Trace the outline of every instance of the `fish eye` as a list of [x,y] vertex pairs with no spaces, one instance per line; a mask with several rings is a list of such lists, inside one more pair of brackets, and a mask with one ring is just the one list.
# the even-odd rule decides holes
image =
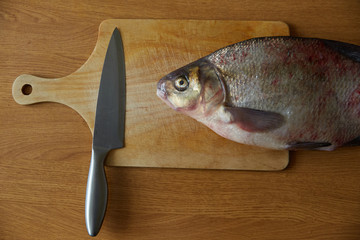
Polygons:
[[177,78],[174,83],[174,87],[179,91],[184,91],[188,88],[189,84],[189,83],[186,77],[184,76],[180,76],[182,77]]

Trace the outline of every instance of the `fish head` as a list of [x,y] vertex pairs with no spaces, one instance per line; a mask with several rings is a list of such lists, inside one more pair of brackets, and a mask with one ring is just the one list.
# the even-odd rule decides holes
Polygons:
[[216,68],[209,61],[200,60],[178,69],[171,73],[160,79],[157,85],[157,95],[174,110],[181,112],[194,117],[196,115],[208,115],[220,105],[225,99],[225,94],[224,87]]

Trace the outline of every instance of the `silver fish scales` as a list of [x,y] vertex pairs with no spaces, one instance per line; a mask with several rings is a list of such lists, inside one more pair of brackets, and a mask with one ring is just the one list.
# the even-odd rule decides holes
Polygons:
[[282,37],[269,37],[252,39],[228,46],[175,71],[162,78],[158,84],[158,95],[171,107],[190,116],[203,123],[222,136],[237,142],[276,149],[310,149],[331,150],[348,143],[357,144],[356,140],[360,135],[360,46],[328,40],[304,38]]

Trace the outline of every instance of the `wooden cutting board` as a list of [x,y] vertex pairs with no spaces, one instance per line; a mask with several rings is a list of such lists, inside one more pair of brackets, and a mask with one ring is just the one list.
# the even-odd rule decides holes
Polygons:
[[87,61],[75,72],[66,77],[50,79],[41,78],[30,75],[21,75],[13,82],[13,96],[16,102],[23,105],[41,102],[55,102],[64,104],[74,109],[84,118],[93,133],[97,95],[104,58],[111,34],[116,26],[120,31],[123,39],[125,52],[127,89],[126,110],[125,148],[115,150],[110,153],[106,165],[112,166],[162,167],[177,168],[227,169],[242,170],[282,170],[287,166],[289,155],[287,151],[278,151],[243,145],[222,138],[198,122],[171,109],[156,96],[156,83],[164,75],[182,66],[225,46],[250,38],[264,36],[289,35],[289,28],[284,22],[198,20],[151,20],[129,19],[115,19],[102,22],[99,29],[98,41],[93,52]]

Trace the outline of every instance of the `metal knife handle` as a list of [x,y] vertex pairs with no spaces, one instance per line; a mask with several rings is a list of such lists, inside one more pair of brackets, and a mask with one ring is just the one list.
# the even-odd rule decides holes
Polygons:
[[104,217],[106,211],[107,203],[107,193],[108,195],[107,182],[106,177],[104,169],[104,161],[109,151],[107,149],[97,148],[92,148],[92,153],[87,184],[85,206],[85,218],[87,230],[90,236],[96,236],[100,230]]

